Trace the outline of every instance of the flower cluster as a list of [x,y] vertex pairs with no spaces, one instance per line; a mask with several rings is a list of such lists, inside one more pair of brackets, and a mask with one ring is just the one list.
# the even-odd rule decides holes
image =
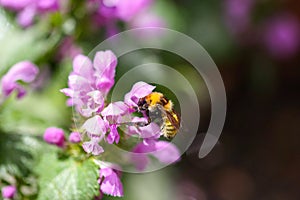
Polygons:
[[[100,196],[97,197],[97,199],[101,199],[103,193],[104,194],[121,197],[122,195],[123,197],[123,188],[122,184],[120,180],[120,173],[108,167],[104,167],[100,169],[99,174],[99,178],[98,182],[100,186]],[[50,127],[45,130],[44,136],[44,140],[48,143],[54,145],[61,148],[65,148],[67,146],[67,142],[65,138],[65,135],[64,130],[61,129],[56,127]],[[8,198],[12,198],[15,192],[15,188],[12,186],[8,186],[2,189],[2,196]],[[69,142],[72,143],[77,143],[81,142],[81,137],[80,133],[76,132],[72,132],[69,136]],[[102,151],[103,153],[103,149],[101,147]]]
[[[137,107],[137,103],[139,99],[151,93],[156,87],[143,82],[138,82],[132,87],[131,91],[126,94],[123,101],[113,102],[104,107],[106,96],[114,84],[114,79],[117,62],[116,56],[110,51],[98,51],[95,56],[93,62],[87,57],[83,55],[79,55],[74,59],[73,66],[73,71],[69,77],[69,87],[61,90],[65,95],[69,96],[68,105],[74,106],[79,113],[85,117],[89,117],[82,126],[82,129],[85,130],[90,140],[83,143],[83,147],[86,152],[95,155],[101,154],[104,150],[98,143],[104,139],[110,144],[119,143],[120,135],[118,132],[118,128],[121,124],[129,121],[133,122],[144,121],[148,120],[145,118],[138,118],[131,115],[135,110],[134,107]],[[160,134],[160,127],[154,123],[149,124],[151,125],[137,128],[133,126],[128,128],[127,134],[132,135],[138,135],[146,140],[151,140],[159,138]],[[153,144],[151,150],[157,149]]]
[[22,27],[26,27],[31,26],[33,22],[36,15],[41,15],[49,12],[53,12],[58,10],[59,8],[59,1],[57,0],[6,0],[0,0],[0,5],[1,5],[6,8],[17,12],[18,13],[17,17],[17,21]]
[[[115,34],[118,30],[116,24],[118,21],[122,21],[128,24],[132,28],[153,26],[158,27],[162,27],[166,25],[165,21],[158,15],[149,8],[153,5],[153,0],[136,0],[134,1],[130,0],[90,0],[85,2],[86,11],[87,15],[91,15],[92,21],[106,29],[109,35]],[[32,25],[34,21],[35,16],[41,17],[46,14],[56,12],[62,10],[61,7],[64,7],[64,4],[73,4],[69,1],[63,3],[58,0],[21,0],[23,1],[15,0],[0,0],[0,5],[7,9],[17,13],[17,20],[18,24],[24,28],[26,28]],[[61,11],[62,15],[65,11]]]
[[117,60],[114,54],[110,51],[105,51],[103,52],[97,52],[93,61],[93,62],[87,57],[81,54],[75,57],[73,61],[73,71],[70,75],[68,84],[69,88],[62,89],[61,92],[70,97],[68,104],[70,106],[74,105],[76,109],[79,113],[85,117],[89,117],[93,114],[100,114],[104,107],[104,101],[109,91],[114,84],[115,69],[117,64]]
[[259,6],[259,2],[255,0],[225,0],[224,3],[224,15],[225,23],[230,31],[239,41],[251,43],[252,44],[263,45],[263,49],[265,49],[267,53],[277,59],[284,59],[289,58],[295,55],[299,51],[300,43],[300,26],[297,17],[289,13],[281,12],[277,12],[277,14],[257,20],[254,23],[255,9]]
[[4,98],[6,98],[11,95],[15,90],[17,94],[17,98],[19,99],[25,96],[26,95],[26,91],[24,87],[20,84],[19,85],[18,81],[22,81],[26,83],[29,83],[33,81],[36,77],[39,71],[38,67],[29,61],[23,61],[18,63],[11,67],[9,71],[3,76],[1,82],[2,94]]
[[[157,27],[165,27],[166,23],[164,19],[151,9],[150,9],[153,3],[153,0],[134,0],[136,1],[128,0],[101,0],[98,4],[98,8],[94,16],[94,21],[99,25],[103,27],[107,30],[107,35],[115,35],[118,31],[116,24],[119,21],[123,21],[131,28]],[[90,0],[90,4],[95,5],[95,0]]]
[[[146,169],[150,161],[149,155],[154,157],[162,163],[169,164],[178,160],[180,156],[179,150],[171,143],[159,140],[161,133],[161,129],[159,125],[153,122],[146,126],[136,126],[133,124],[142,123],[146,124],[148,120],[147,116],[139,117],[133,115],[136,111],[138,100],[150,94],[156,87],[141,81],[134,84],[129,92],[124,97],[124,101],[120,101],[108,103],[107,96],[115,82],[114,78],[117,64],[117,59],[112,51],[98,51],[95,55],[93,61],[83,55],[76,56],[73,61],[73,70],[69,76],[68,87],[61,90],[65,95],[69,97],[67,104],[74,107],[81,116],[85,120],[79,130],[70,134],[68,142],[81,144],[83,149],[88,155],[95,156],[101,155],[105,150],[100,144],[100,142],[105,142],[109,144],[118,144],[121,138],[121,134],[125,134],[129,137],[135,137],[139,139],[132,151],[128,160],[131,160],[136,169],[142,171]],[[100,187],[100,193],[115,196],[123,196],[123,188],[117,171],[107,167],[100,169],[100,177],[99,181]],[[65,148],[65,138],[63,130],[55,127],[49,127],[44,134],[44,140],[61,148]],[[123,128],[124,123],[126,128]],[[122,131],[119,129],[122,126]]]
[[102,17],[102,19],[117,19],[125,21],[129,21],[130,20],[134,17],[141,12],[145,11],[145,10],[152,2],[152,0],[137,0],[133,1],[129,0],[101,0],[100,3],[98,10],[99,17]]

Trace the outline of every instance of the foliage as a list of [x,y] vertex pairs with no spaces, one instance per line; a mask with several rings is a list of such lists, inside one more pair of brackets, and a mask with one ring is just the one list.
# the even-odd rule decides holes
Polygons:
[[99,175],[97,167],[92,160],[88,160],[82,163],[69,159],[61,161],[55,155],[51,154],[45,154],[42,159],[39,165],[37,166],[36,171],[39,177],[39,183],[40,193],[38,199],[44,200],[48,199],[67,200],[77,200],[92,199],[92,197],[99,195],[99,185],[97,180]]

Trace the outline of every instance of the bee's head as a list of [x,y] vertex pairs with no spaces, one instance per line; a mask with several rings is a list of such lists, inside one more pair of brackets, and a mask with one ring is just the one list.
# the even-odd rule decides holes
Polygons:
[[140,98],[137,105],[139,106],[137,108],[139,113],[141,111],[146,111],[148,109],[148,105],[145,98]]

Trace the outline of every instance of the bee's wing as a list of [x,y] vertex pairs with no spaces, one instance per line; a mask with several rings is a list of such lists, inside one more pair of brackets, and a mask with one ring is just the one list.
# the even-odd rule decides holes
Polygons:
[[176,113],[175,110],[171,110],[173,111],[171,112],[166,111],[166,115],[168,119],[176,129],[179,129],[180,127],[180,122],[181,120],[179,114]]

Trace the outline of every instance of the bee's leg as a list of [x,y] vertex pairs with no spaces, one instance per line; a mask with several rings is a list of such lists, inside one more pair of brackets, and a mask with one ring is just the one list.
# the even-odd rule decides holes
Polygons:
[[161,131],[160,135],[165,135],[165,129],[166,127],[164,123],[163,123],[160,128],[160,133]]

